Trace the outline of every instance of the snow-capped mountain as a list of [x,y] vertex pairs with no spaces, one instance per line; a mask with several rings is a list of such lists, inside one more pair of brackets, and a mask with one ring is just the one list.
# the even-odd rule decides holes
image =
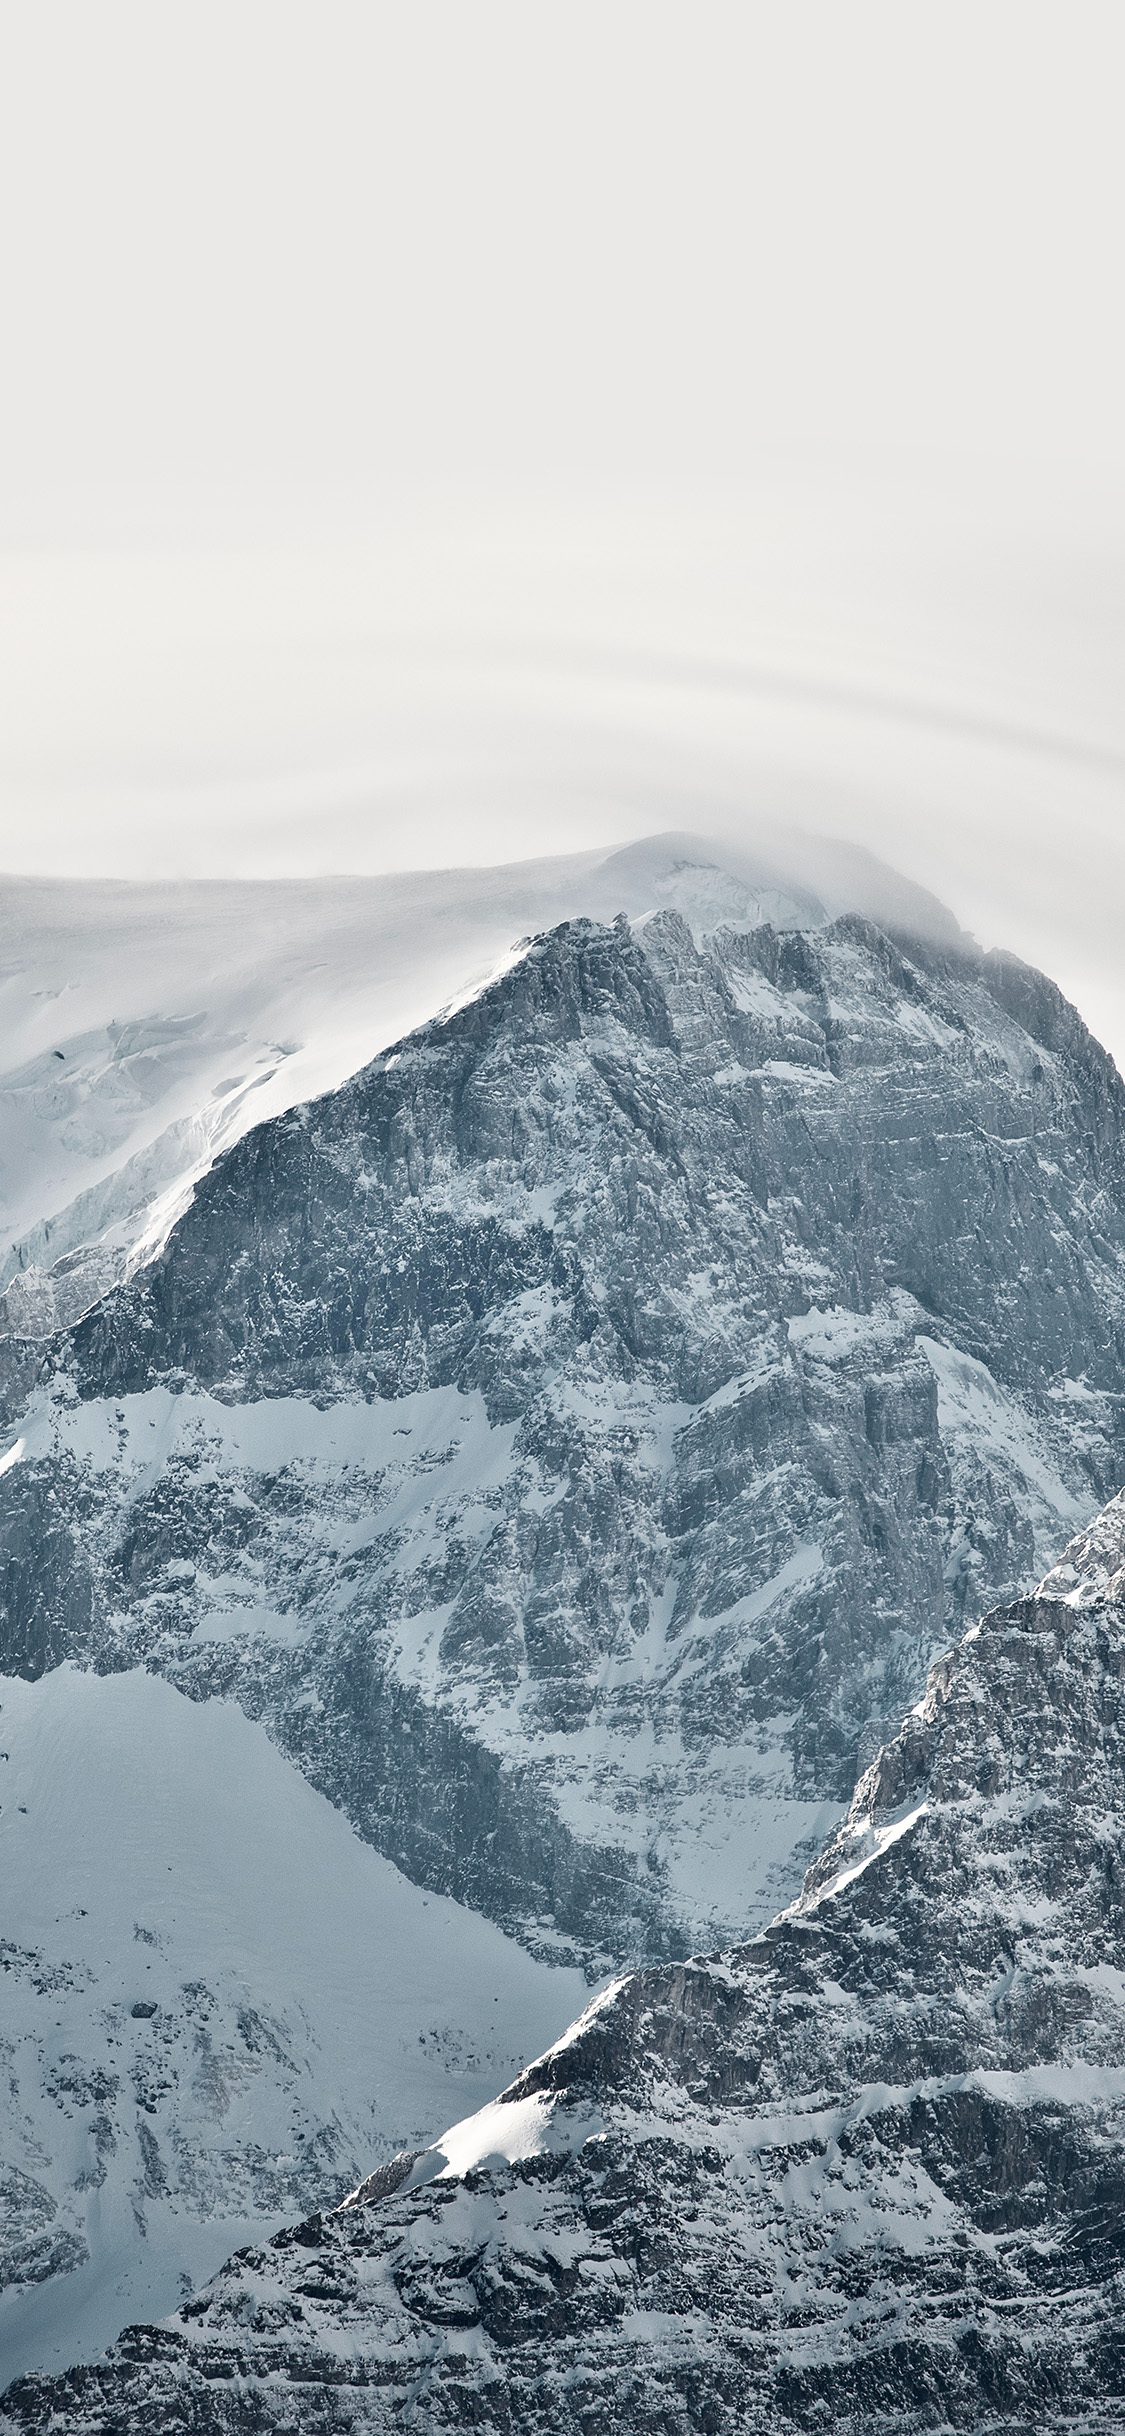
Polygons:
[[242,2252],[164,2327],[132,2327],[106,2363],[15,2387],[0,2408],[4,2436],[98,2436],[141,2423],[197,2432],[486,2428],[507,2431],[835,2430],[887,2436],[962,2426],[982,2436],[1042,2425],[1100,2436],[1125,2418],[1123,2203],[1125,2167],[1125,1833],[1122,1822],[1125,1497],[1119,1497],[1030,1597],[992,1611],[931,1669],[924,1696],[861,1778],[848,1814],[791,1907],[755,1938],[720,1953],[619,1980],[495,2104],[373,2173],[345,2204]]
[[[579,1981],[746,1933],[792,1898],[862,1764],[917,1696],[936,1645],[1035,1574],[1123,1475],[1123,1090],[1112,1066],[1050,983],[1004,956],[982,956],[939,909],[866,866],[857,875],[882,917],[833,915],[800,873],[776,884],[668,841],[625,854],[604,887],[648,906],[631,920],[578,919],[507,952],[496,974],[319,1101],[277,1114],[220,1153],[152,1261],[55,1336],[58,1278],[41,1306],[9,1290],[0,1466],[0,1658],[14,1715],[65,1694],[91,1753],[128,1747],[144,1807],[156,1801],[141,1699],[162,1698],[159,1775],[183,1789],[163,1876],[195,1834],[192,1788],[213,1785],[222,1734],[243,1733],[232,1778],[274,1768],[264,1818],[307,1800],[320,1820],[305,1881],[309,1916],[335,1804],[354,1868],[398,1865],[424,1927],[441,1896],[516,1932],[535,1963],[485,1926],[443,2011],[409,1927],[396,2005],[480,2097],[571,2012]],[[2,1812],[32,1895],[6,1893],[2,1934],[25,1956],[9,2131],[13,2344],[93,2346],[127,2315],[163,2307],[237,2236],[336,2195],[382,2136],[414,2140],[443,2107],[384,2054],[398,2037],[340,1909],[324,1916],[350,1957],[345,2019],[367,2010],[374,2042],[345,2049],[321,2026],[323,1955],[289,1971],[281,1933],[248,1941],[238,1889],[251,1823],[224,1836],[229,1935],[208,1909],[152,1917],[124,1840],[105,1864],[106,1923],[33,1820],[53,1816],[58,1788]],[[159,2039],[133,2012],[139,1925],[163,1938],[159,2121],[150,2122],[117,2045]],[[205,1986],[230,2100],[210,2116],[198,2090],[198,2024],[175,1991]],[[504,2032],[489,2044],[474,2007],[477,1989],[503,1995]],[[69,1851],[104,1850],[105,1831],[73,1814]],[[273,2026],[249,2066],[238,2009]],[[147,2127],[170,2195],[145,2187]],[[113,2143],[89,2140],[114,2080]],[[63,1972],[77,2013],[49,2011]]]
[[701,839],[668,835],[610,854],[590,853],[502,867],[304,881],[133,883],[6,878],[0,884],[0,1287],[0,1329],[42,1337],[71,1322],[158,1245],[209,1161],[260,1120],[334,1086],[507,957],[516,938],[578,913],[610,915],[674,902],[702,931],[719,923],[821,921],[844,909],[896,914],[922,930],[956,931],[937,902],[856,849],[759,827],[753,849],[709,848]]

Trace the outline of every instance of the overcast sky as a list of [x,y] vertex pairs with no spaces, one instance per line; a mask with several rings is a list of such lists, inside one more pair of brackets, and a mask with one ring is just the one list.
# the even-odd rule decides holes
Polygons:
[[191,0],[11,0],[0,8],[0,241],[2,264],[0,868],[70,872],[365,870],[533,853],[697,821],[710,831],[763,809],[863,839],[945,894],[964,921],[1049,965],[1125,1058],[1119,931],[1125,880],[1125,343],[1122,312],[1124,14],[1119,3],[646,0],[393,0]]

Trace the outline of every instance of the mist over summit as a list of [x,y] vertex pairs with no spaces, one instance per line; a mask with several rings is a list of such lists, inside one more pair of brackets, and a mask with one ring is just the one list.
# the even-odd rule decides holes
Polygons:
[[922,932],[956,930],[936,902],[862,851],[766,827],[753,851],[674,833],[618,850],[508,866],[302,881],[135,882],[5,879],[0,888],[6,1031],[0,1082],[0,1289],[15,1283],[10,1323],[17,1334],[51,1334],[156,1247],[209,1159],[265,1116],[340,1082],[378,1049],[432,1014],[458,990],[478,985],[522,935],[579,912],[605,917],[673,905],[703,934],[720,922],[824,920],[828,910],[895,911]]

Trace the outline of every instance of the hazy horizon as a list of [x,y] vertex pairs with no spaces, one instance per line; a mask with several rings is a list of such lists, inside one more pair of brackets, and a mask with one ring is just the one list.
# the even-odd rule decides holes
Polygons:
[[860,843],[945,899],[966,927],[1048,969],[1125,1060],[1117,910],[1125,894],[1125,337],[1113,309],[1125,173],[1115,122],[1125,31],[1108,5],[904,11],[883,0],[801,8],[578,5],[562,19],[497,0],[305,9],[250,0],[154,13],[134,0],[5,14],[5,290],[10,373],[0,403],[0,870],[175,877],[451,868],[604,847],[672,827],[738,834],[764,816]]

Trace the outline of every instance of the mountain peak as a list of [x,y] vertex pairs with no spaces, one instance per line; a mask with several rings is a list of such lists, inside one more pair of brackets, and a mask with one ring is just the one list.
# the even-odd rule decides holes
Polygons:
[[864,849],[843,840],[797,831],[786,824],[749,819],[738,837],[713,838],[699,833],[671,831],[639,840],[610,854],[586,886],[590,908],[609,906],[616,893],[628,913],[668,904],[683,915],[700,945],[723,925],[745,930],[769,922],[775,929],[816,928],[847,912],[863,916],[884,927],[950,950],[973,944],[941,899]]

